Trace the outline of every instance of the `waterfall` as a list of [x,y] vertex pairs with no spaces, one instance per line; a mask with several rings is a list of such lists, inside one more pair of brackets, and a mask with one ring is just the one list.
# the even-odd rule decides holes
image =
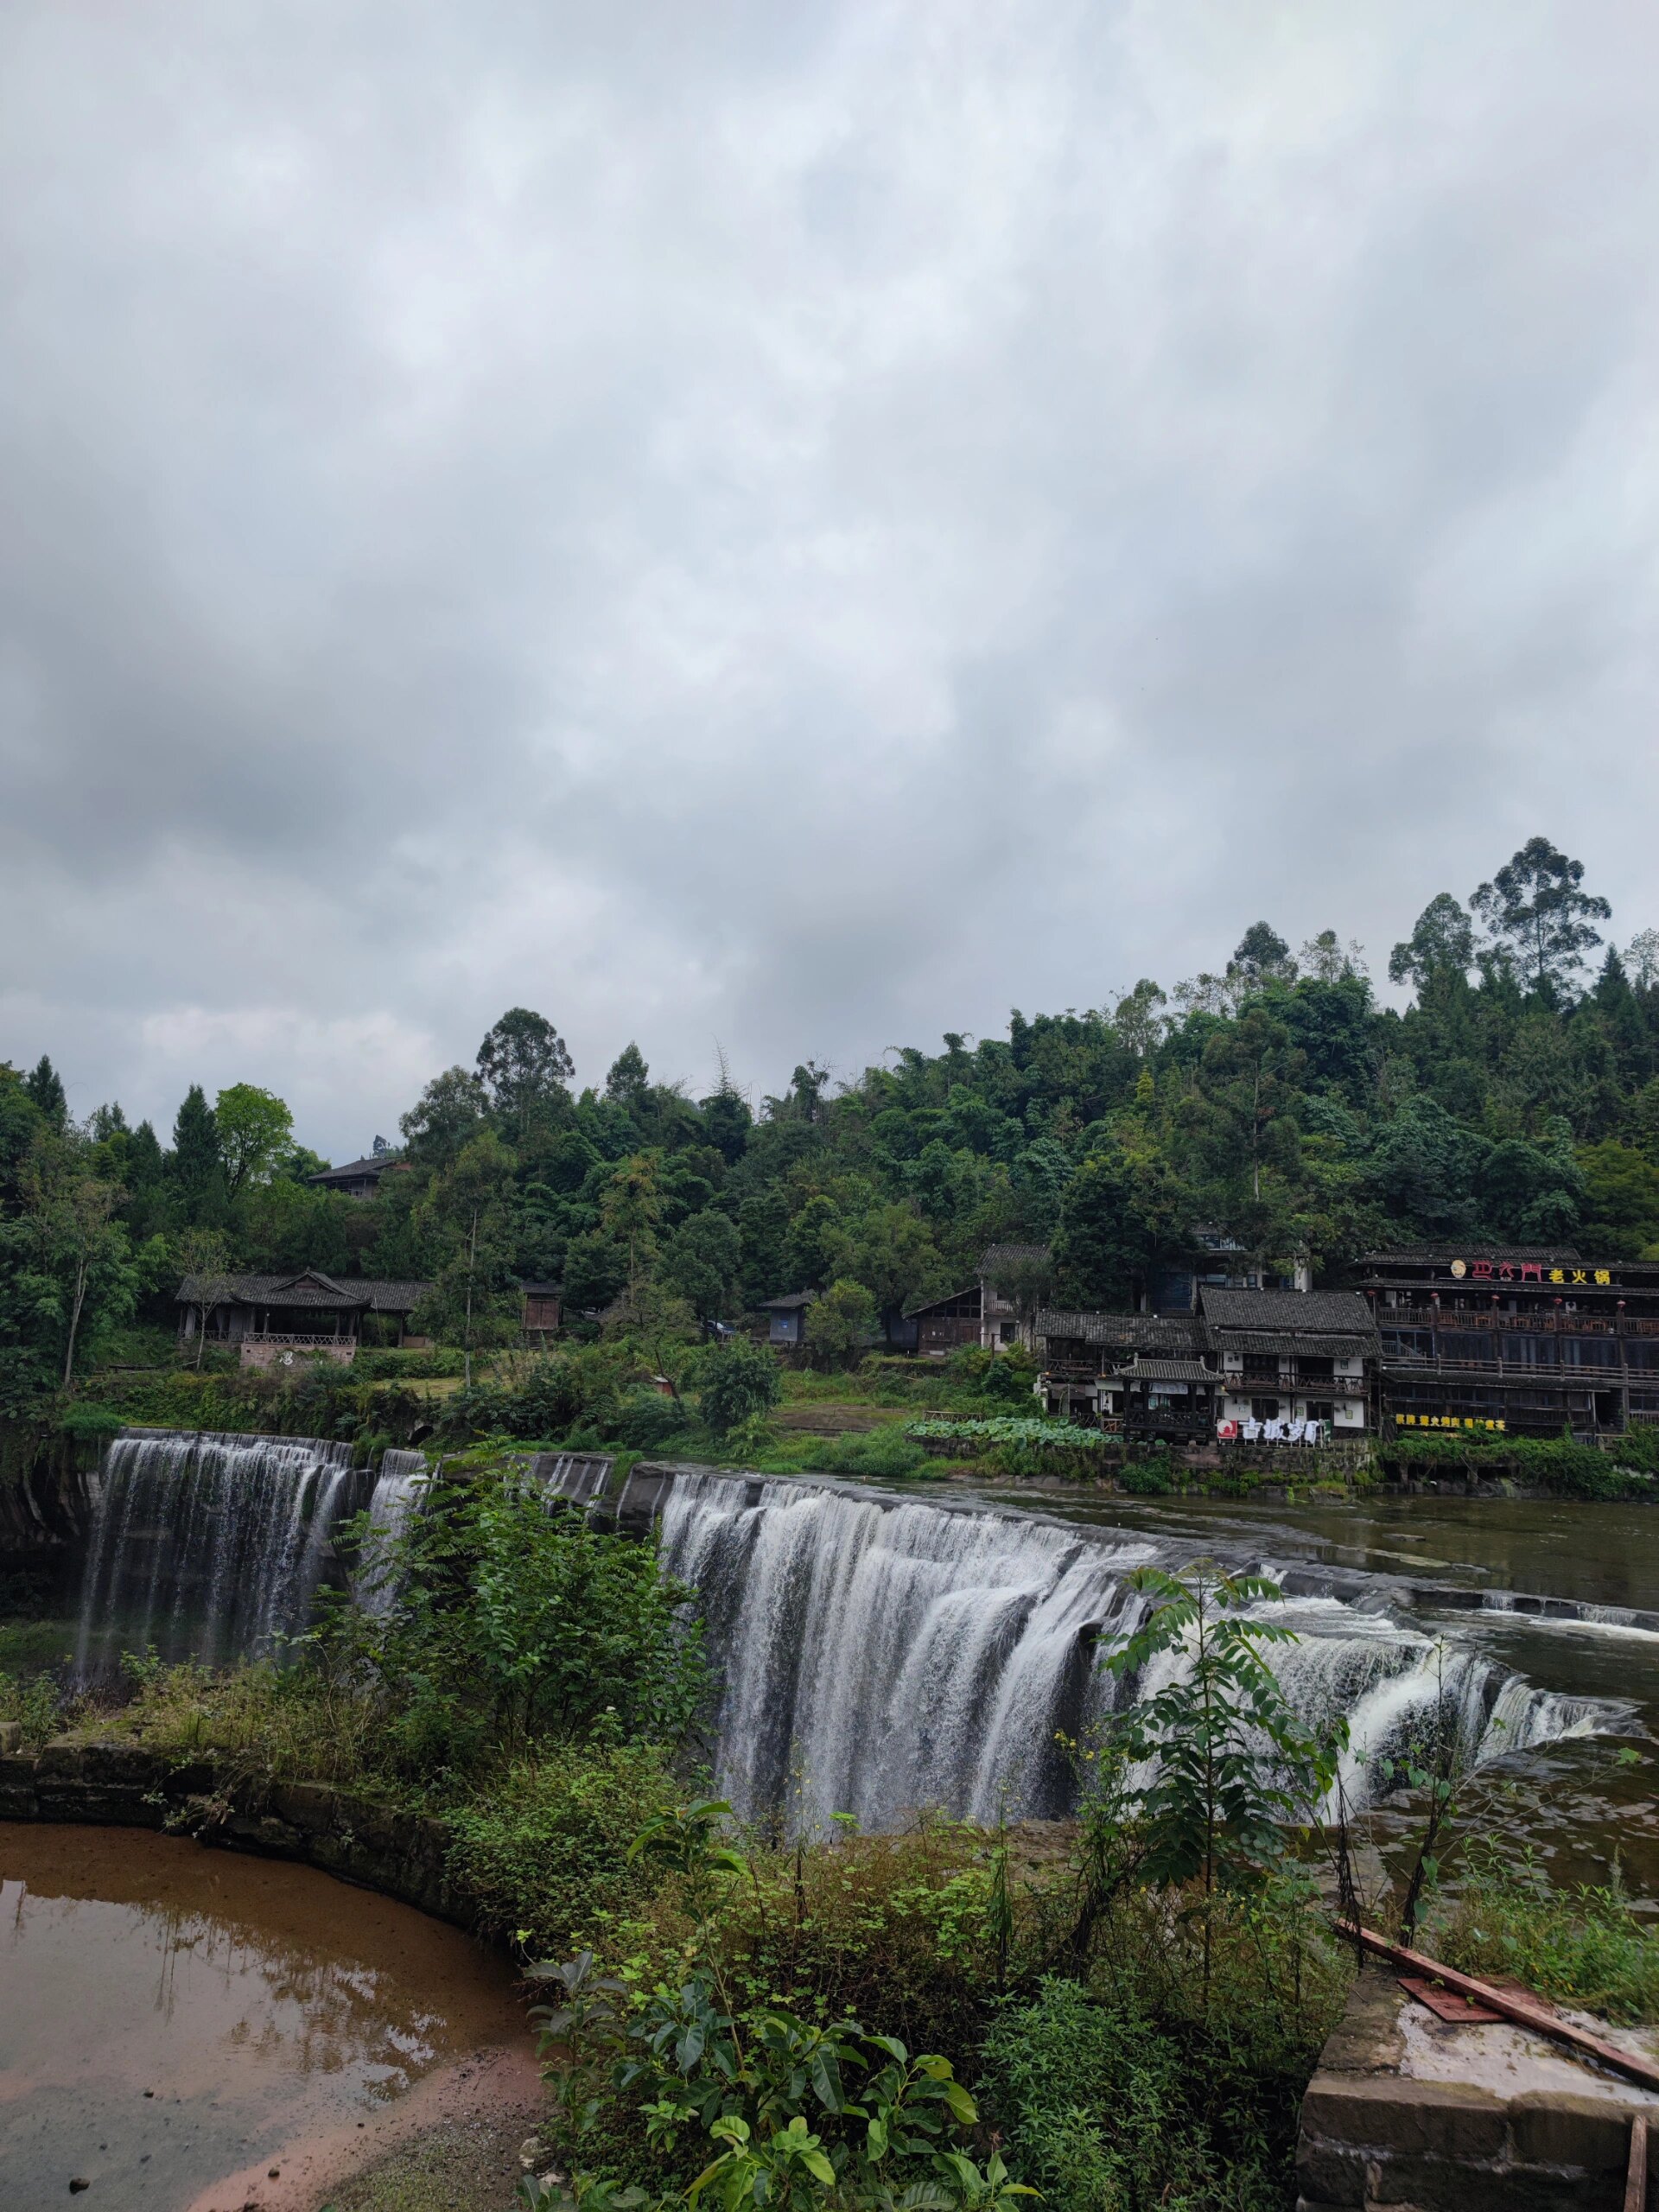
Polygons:
[[528,1465],[534,1478],[540,1482],[548,1495],[589,1508],[602,1498],[613,1464],[612,1455],[601,1453],[550,1452],[532,1454]]
[[118,1437],[106,1449],[82,1585],[77,1653],[78,1678],[94,1676],[123,1649],[143,1652],[153,1644],[168,1658],[194,1657],[207,1664],[270,1653],[279,1637],[303,1629],[324,1567],[333,1529],[353,1504],[350,1446],[314,1439],[158,1432]]
[[[823,1827],[838,1813],[878,1830],[929,1804],[975,1821],[1063,1815],[1076,1800],[1059,1742],[1103,1715],[1123,1688],[1095,1665],[1095,1645],[1133,1630],[1147,1602],[1128,1582],[1135,1566],[1181,1563],[1170,1547],[991,1510],[891,1499],[817,1484],[718,1476],[677,1467],[660,1512],[664,1567],[696,1589],[721,1684],[715,1786],[745,1814],[779,1813],[791,1828]],[[1595,1726],[1605,1715],[1593,1701],[1555,1696],[1467,1646],[1443,1645],[1382,1613],[1328,1596],[1278,1601],[1261,1610],[1295,1631],[1298,1641],[1268,1650],[1291,1705],[1310,1722],[1347,1717],[1351,1738],[1343,1774],[1351,1804],[1363,1801],[1381,1769],[1438,1710],[1452,1713],[1463,1758],[1475,1764]],[[1133,1690],[1148,1697],[1185,1663],[1179,1651],[1160,1660]]]
[[430,1473],[423,1452],[391,1446],[384,1452],[369,1504],[369,1524],[356,1583],[357,1600],[365,1612],[379,1617],[391,1611],[399,1581],[387,1554],[390,1547],[401,1537],[423,1503]]

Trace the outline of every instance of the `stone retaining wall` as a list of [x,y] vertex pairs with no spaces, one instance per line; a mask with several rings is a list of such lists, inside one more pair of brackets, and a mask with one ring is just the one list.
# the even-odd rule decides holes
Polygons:
[[353,1793],[316,1783],[225,1784],[213,1766],[171,1762],[130,1743],[60,1738],[37,1754],[0,1753],[0,1819],[129,1826],[159,1830],[170,1825],[207,1844],[295,1859],[391,1896],[438,1917],[468,1926],[470,1915],[445,1878],[446,1836],[441,1823],[427,1816],[396,1812]]
[[1436,2021],[1381,1969],[1366,1968],[1303,2100],[1298,2152],[1299,2212],[1622,2212],[1633,2115],[1641,2111],[1659,2125],[1659,2096],[1573,2060],[1565,2048],[1506,2023],[1452,2025]]

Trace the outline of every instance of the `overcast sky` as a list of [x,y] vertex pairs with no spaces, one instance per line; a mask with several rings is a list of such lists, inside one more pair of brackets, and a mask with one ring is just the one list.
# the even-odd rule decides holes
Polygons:
[[1536,830],[1583,858],[1621,941],[1659,920],[1653,865],[1659,422],[1659,11],[1599,0],[712,0],[8,1],[0,31],[0,1058],[55,1059],[82,1114],[111,1096],[166,1124],[189,1080],[277,1089],[317,1150],[349,1157],[515,1002],[555,1020],[588,1082],[635,1036],[657,1074],[708,1086],[719,1039],[757,1098],[810,1052],[846,1075],[898,1041],[925,1044],[1217,965],[1258,915],[1295,943],[1328,925],[1366,944],[1375,973],[1434,892],[1466,893]]

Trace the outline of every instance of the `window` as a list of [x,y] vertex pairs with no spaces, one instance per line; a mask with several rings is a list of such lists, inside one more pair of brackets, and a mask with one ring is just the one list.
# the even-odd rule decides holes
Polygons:
[[1259,1420],[1276,1420],[1280,1418],[1280,1401],[1276,1396],[1271,1397],[1251,1397],[1251,1417]]
[[1334,1419],[1334,1401],[1308,1399],[1306,1402],[1306,1418],[1329,1423]]
[[1278,1355],[1274,1353],[1258,1353],[1246,1352],[1243,1356],[1243,1371],[1247,1379],[1274,1382],[1278,1381],[1280,1364]]
[[1303,1382],[1332,1382],[1334,1378],[1334,1361],[1330,1357],[1299,1356],[1296,1363],[1298,1379]]
[[1018,1323],[1012,1321],[1004,1321],[999,1325],[999,1339],[1004,1345],[1016,1343],[1018,1335]]

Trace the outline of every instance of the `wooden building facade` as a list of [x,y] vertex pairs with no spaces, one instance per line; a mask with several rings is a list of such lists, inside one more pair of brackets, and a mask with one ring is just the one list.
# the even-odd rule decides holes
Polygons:
[[1533,1435],[1608,1434],[1659,1421],[1659,1263],[1586,1259],[1573,1248],[1467,1245],[1367,1255],[1357,1263],[1356,1276],[1381,1337],[1382,1412],[1399,1429],[1478,1426]]

